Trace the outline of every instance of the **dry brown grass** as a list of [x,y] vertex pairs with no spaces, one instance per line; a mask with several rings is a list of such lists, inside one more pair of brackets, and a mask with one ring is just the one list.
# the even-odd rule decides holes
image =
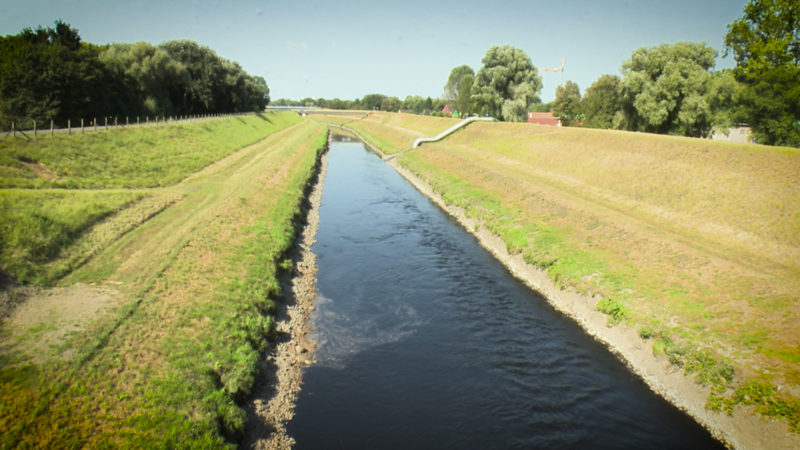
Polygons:
[[[559,284],[613,299],[625,307],[625,323],[672,338],[728,359],[734,365],[738,382],[750,379],[766,380],[782,386],[783,392],[800,395],[800,273],[800,150],[751,145],[736,145],[696,139],[599,130],[502,123],[475,123],[438,144],[426,145],[400,156],[399,161],[426,180],[449,202],[463,206],[469,215],[479,218],[506,241],[508,248],[543,267]],[[426,128],[401,116],[373,119],[365,129],[398,147],[411,140],[411,132],[399,137],[396,125],[432,134],[433,124]]]

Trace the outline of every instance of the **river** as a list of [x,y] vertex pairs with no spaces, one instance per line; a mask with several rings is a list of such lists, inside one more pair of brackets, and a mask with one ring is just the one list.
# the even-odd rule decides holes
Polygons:
[[318,342],[314,364],[306,368],[294,418],[287,427],[300,449],[371,448],[722,448],[703,428],[655,394],[607,350],[582,331],[578,325],[556,312],[545,299],[514,278],[468,233],[359,142],[336,136],[329,153],[316,241],[312,249],[317,256],[319,294],[312,318],[313,336]]

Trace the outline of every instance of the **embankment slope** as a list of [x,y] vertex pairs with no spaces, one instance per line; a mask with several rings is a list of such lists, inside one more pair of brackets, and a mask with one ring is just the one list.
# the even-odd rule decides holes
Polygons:
[[[177,184],[168,183],[146,194],[175,196],[173,202],[97,250],[81,267],[60,280],[64,293],[83,302],[94,300],[96,308],[71,315],[69,325],[80,324],[40,351],[42,358],[31,358],[31,345],[64,321],[58,316],[41,316],[35,324],[18,327],[17,318],[28,309],[19,306],[3,324],[0,376],[0,426],[2,446],[67,447],[225,447],[239,439],[246,418],[244,409],[270,336],[276,332],[271,314],[279,297],[277,272],[291,268],[284,255],[292,243],[307,188],[326,143],[326,127],[312,122],[292,119],[264,132],[256,144],[226,151]],[[39,303],[67,305],[59,289],[41,292]],[[281,122],[277,116],[265,115],[266,122]]]
[[[548,127],[525,124],[473,124],[442,142],[403,153],[392,162],[451,210],[520,276],[620,354],[657,391],[692,414],[722,438],[739,447],[794,447],[800,442],[796,433],[800,387],[796,323],[800,315],[800,252],[800,152],[792,149],[722,144],[702,140],[607,131]],[[416,139],[411,132],[400,137],[397,128],[411,128],[403,115],[385,114],[366,127],[379,136],[382,124],[388,129],[382,141],[393,141],[392,148],[404,148]]]

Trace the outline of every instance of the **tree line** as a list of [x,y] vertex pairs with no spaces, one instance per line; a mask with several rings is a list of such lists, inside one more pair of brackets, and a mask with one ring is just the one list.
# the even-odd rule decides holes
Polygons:
[[717,51],[703,43],[684,42],[639,48],[622,65],[622,75],[602,75],[581,95],[578,85],[570,80],[557,88],[554,101],[547,106],[540,101],[541,80],[537,69],[523,51],[509,46],[493,47],[488,50],[477,73],[468,66],[458,66],[452,70],[445,86],[443,98],[461,112],[486,114],[508,121],[524,121],[528,111],[550,110],[567,125],[703,137],[708,136],[713,129],[745,124],[750,125],[756,142],[772,145],[800,146],[800,4],[795,0],[752,0],[745,8],[743,16],[729,25],[725,38],[726,54],[732,53],[738,66],[731,70],[713,71]]
[[340,110],[376,110],[394,112],[400,111],[428,115],[439,115],[446,104],[445,100],[441,98],[424,97],[417,95],[408,95],[402,100],[398,97],[376,93],[351,100],[316,98],[307,97],[302,99],[296,100],[285,98],[280,98],[271,102],[271,106],[292,106],[315,107]]
[[269,89],[263,77],[248,75],[238,63],[221,58],[211,49],[189,40],[168,41],[156,46],[145,42],[96,45],[82,41],[76,28],[57,20],[53,28],[23,29],[19,34],[0,37],[0,126],[6,127],[13,121],[21,125],[36,119],[40,124],[52,120],[60,124],[83,117],[124,116],[167,116],[262,111],[269,102]]

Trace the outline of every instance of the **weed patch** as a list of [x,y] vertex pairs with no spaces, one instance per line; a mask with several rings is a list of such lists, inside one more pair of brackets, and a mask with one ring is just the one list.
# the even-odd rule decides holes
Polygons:
[[627,307],[617,300],[610,298],[604,298],[597,303],[596,308],[599,311],[609,316],[607,324],[609,326],[613,326],[618,324],[627,318],[630,314]]

